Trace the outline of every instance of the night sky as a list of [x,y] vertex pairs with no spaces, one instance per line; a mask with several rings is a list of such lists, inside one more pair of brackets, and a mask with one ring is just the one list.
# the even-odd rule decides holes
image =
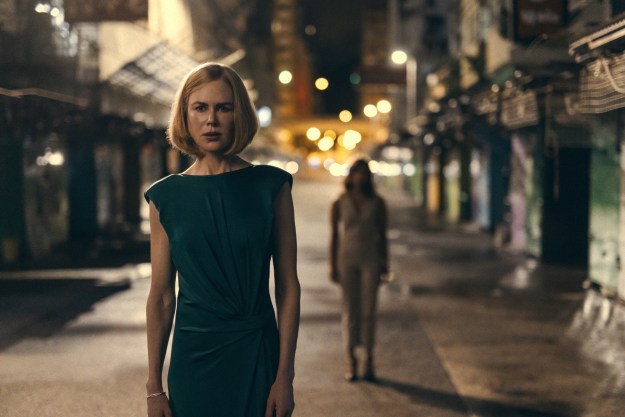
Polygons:
[[337,114],[340,110],[345,109],[358,112],[354,86],[349,81],[350,74],[358,69],[360,63],[361,15],[364,9],[374,7],[379,9],[386,7],[386,0],[300,0],[302,24],[302,34],[306,25],[313,24],[317,29],[316,35],[310,36],[303,35],[308,41],[313,57],[313,77],[326,77],[330,83],[330,88],[323,92],[316,92],[321,96],[322,106],[321,111],[330,114]]

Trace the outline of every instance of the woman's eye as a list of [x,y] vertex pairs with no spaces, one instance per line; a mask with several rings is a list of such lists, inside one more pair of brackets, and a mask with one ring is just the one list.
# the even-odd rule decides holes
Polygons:
[[201,111],[206,110],[206,105],[197,105],[195,108],[196,111]]
[[223,105],[219,107],[218,110],[222,112],[228,112],[232,110],[232,107],[228,105]]

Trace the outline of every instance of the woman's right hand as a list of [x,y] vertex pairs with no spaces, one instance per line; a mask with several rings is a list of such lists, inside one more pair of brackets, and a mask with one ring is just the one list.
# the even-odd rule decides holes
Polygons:
[[148,398],[147,403],[148,417],[173,417],[172,413],[167,396],[165,394],[156,397]]

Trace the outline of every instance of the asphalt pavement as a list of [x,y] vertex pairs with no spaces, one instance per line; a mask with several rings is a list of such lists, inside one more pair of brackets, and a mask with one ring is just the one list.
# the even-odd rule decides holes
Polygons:
[[[385,192],[390,211],[391,265],[397,279],[381,288],[378,315],[376,358],[379,381],[348,383],[342,380],[339,289],[329,282],[327,273],[328,211],[331,198],[341,190],[339,180],[296,180],[294,188],[299,248],[299,274],[302,285],[302,315],[296,367],[296,417],[451,417],[468,416],[499,417],[618,417],[625,408],[621,370],[585,357],[570,327],[583,304],[583,271],[543,265],[494,250],[488,235],[461,227],[432,226],[409,198],[398,192]],[[59,416],[120,417],[145,415],[146,350],[144,305],[150,280],[140,245],[129,261],[107,262],[99,269],[72,268],[58,261],[49,270],[40,262],[37,269],[0,271],[0,417],[55,417]]]

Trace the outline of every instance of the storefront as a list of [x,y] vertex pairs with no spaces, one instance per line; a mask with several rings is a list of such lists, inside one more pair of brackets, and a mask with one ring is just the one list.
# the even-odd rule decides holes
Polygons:
[[579,114],[592,120],[589,125],[591,153],[590,162],[590,199],[589,278],[605,295],[616,295],[625,298],[625,272],[621,265],[625,250],[625,191],[623,173],[625,169],[625,160],[622,156],[625,150],[625,52],[625,43],[622,33],[625,28],[625,19],[621,18],[611,22],[593,33],[583,37],[570,44],[569,51],[582,66],[579,84],[579,97],[577,107]]
[[540,258],[541,220],[542,209],[541,190],[541,174],[542,136],[538,126],[540,119],[537,96],[533,90],[525,91],[511,85],[502,92],[501,124],[509,130],[511,151],[510,178],[508,198],[510,219],[509,228],[510,238],[508,249],[516,252],[529,254]]
[[507,196],[509,184],[510,142],[498,123],[499,119],[500,102],[498,89],[492,88],[490,84],[477,89],[472,93],[470,103],[470,121],[464,127],[465,134],[472,145],[470,170],[471,174],[472,217],[474,223],[483,229],[492,232],[504,229]]

